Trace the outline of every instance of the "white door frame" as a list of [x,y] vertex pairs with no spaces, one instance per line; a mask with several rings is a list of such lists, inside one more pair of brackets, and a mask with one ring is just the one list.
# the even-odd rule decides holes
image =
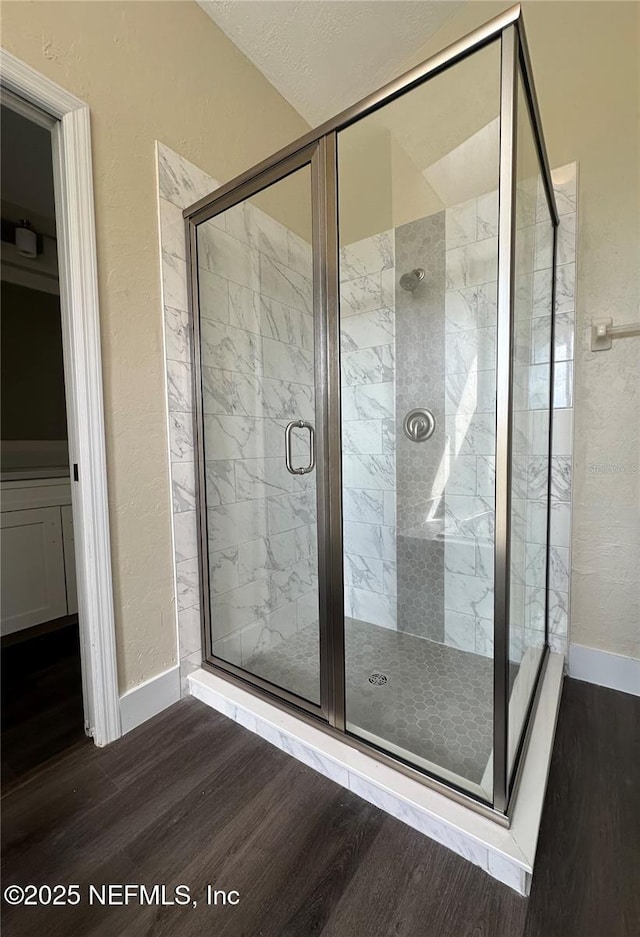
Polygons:
[[53,119],[52,142],[64,365],[70,464],[78,466],[78,481],[71,474],[71,483],[86,731],[100,747],[121,736],[117,673],[108,506],[98,293],[89,108],[86,104],[6,51],[0,48],[0,79],[3,87]]

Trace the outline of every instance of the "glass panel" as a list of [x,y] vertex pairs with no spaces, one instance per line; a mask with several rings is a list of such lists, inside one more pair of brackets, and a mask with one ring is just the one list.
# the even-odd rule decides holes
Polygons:
[[310,166],[305,166],[258,194],[197,227],[202,380],[212,643],[214,655],[318,705],[320,701],[318,612],[316,470],[300,473],[289,471],[286,462],[286,428],[291,421],[306,423],[291,430],[291,469],[303,468],[310,464],[310,435],[314,432],[315,405],[311,179]]
[[491,802],[492,798],[494,508],[495,392],[500,66],[499,43],[494,43],[338,134],[339,188],[344,561],[345,573],[346,715],[348,731]]
[[521,78],[517,76],[517,116],[515,222],[515,297],[513,354],[512,495],[509,648],[510,699],[509,706],[509,771],[510,775],[525,722],[545,642],[547,543],[547,520],[549,489],[549,433],[551,324],[552,320],[553,227],[544,191],[533,131]]

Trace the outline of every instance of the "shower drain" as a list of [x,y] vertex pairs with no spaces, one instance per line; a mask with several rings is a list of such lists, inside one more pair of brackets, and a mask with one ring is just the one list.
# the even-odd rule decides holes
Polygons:
[[370,683],[376,686],[384,686],[387,682],[387,676],[383,674],[379,673],[373,673],[368,678]]

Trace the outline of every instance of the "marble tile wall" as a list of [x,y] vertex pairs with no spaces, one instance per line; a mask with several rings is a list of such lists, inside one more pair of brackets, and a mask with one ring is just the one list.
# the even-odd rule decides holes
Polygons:
[[192,354],[187,295],[186,247],[182,210],[216,189],[218,184],[213,178],[158,141],[156,145],[159,235],[164,330],[168,429],[175,581],[175,601],[177,636],[183,695],[186,691],[186,676],[200,665],[202,658],[200,620],[195,491],[192,374]]
[[[247,662],[256,651],[317,619],[315,475],[291,477],[283,466],[284,426],[293,417],[314,421],[313,366],[313,333],[309,244],[252,205],[237,207],[203,227],[199,242],[205,429],[211,458],[206,465],[212,614],[217,651],[236,663]],[[217,187],[217,182],[160,142],[157,146],[159,215],[176,590],[177,631],[183,690],[186,677],[202,661],[195,497],[191,334],[188,320],[186,254],[182,210]],[[307,453],[306,442],[299,438],[293,451],[302,463]]]
[[[446,214],[446,419],[448,440],[445,509],[445,643],[484,655],[493,654],[493,562],[495,459],[495,365],[497,242],[497,195],[493,193],[448,210]],[[521,226],[521,254],[516,296],[513,496],[512,579],[512,658],[518,661],[524,647],[539,644],[544,627],[544,576],[545,504],[548,439],[548,412],[543,408],[549,380],[549,315],[551,296],[550,228],[542,192],[528,198],[530,216]],[[572,445],[573,364],[575,284],[576,166],[564,166],[552,174],[560,216],[556,286],[556,311],[551,553],[550,621],[552,649],[567,652]],[[520,204],[527,206],[526,193],[519,192]]]
[[343,511],[345,615],[393,629],[397,626],[396,593],[395,334],[395,254],[394,231],[387,231],[342,248],[340,262],[343,473]]
[[[203,305],[213,311],[204,324],[212,366],[206,377],[208,424],[221,444],[220,455],[207,469],[214,504],[211,508],[214,598],[222,613],[244,630],[247,653],[264,639],[263,625],[271,623],[274,641],[293,627],[294,607],[297,628],[315,621],[315,502],[302,479],[291,478],[286,491],[276,464],[280,451],[276,441],[292,405],[312,414],[312,389],[308,374],[311,337],[307,274],[308,245],[291,232],[277,232],[277,222],[259,213],[249,223],[240,210],[225,231],[219,222],[207,236],[208,248],[236,248],[227,256],[234,278],[223,283],[209,267],[205,245],[202,277]],[[495,373],[495,242],[498,216],[494,197],[486,196],[447,211],[445,235],[446,259],[444,401],[447,444],[440,471],[446,481],[443,524],[446,532],[444,588],[445,642],[486,655],[492,654],[492,570]],[[395,232],[387,232],[343,249],[341,273],[346,614],[393,628],[397,627],[396,480],[396,407]],[[158,193],[176,585],[176,615],[182,677],[201,663],[195,500],[191,360],[182,209],[217,187],[216,181],[162,144],[157,144]],[[555,171],[554,185],[561,217],[556,288],[556,403],[553,440],[551,642],[555,650],[566,650],[571,492],[573,359],[575,286],[576,164]],[[527,538],[519,558],[522,629],[540,630],[544,593],[541,575],[544,504],[535,494],[542,453],[529,452],[526,469]],[[530,382],[544,373],[544,351],[536,325],[548,285],[540,202],[537,206],[538,258],[531,276]],[[247,418],[263,428],[249,443],[236,433],[239,418],[247,430]],[[540,410],[527,411],[531,437],[540,436]],[[242,641],[228,631],[230,653],[242,654]],[[271,553],[268,577],[263,555],[274,547],[282,552],[277,563]],[[243,524],[249,539],[239,544],[233,527]],[[255,499],[264,503],[262,512],[253,510]],[[248,620],[259,607],[266,615]]]
[[[315,474],[291,475],[285,467],[285,427],[293,419],[315,422],[312,245],[248,201],[199,226],[198,238],[204,422],[213,652],[236,665],[250,668],[253,656],[280,643],[299,629],[317,621],[317,547]],[[294,457],[299,466],[309,461],[307,431],[294,432]]]
[[496,347],[498,219],[497,192],[447,209],[445,226],[446,268],[444,373],[446,442],[444,455],[445,497],[444,643],[485,655],[492,654],[493,628],[493,572],[495,432],[495,357]]

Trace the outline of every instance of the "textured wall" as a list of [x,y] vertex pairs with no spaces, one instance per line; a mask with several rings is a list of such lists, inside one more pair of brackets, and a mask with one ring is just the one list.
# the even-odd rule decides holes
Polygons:
[[170,2],[40,3],[8,3],[3,9],[2,43],[5,48],[88,103],[91,109],[108,476],[119,680],[121,693],[169,667],[176,659],[175,617],[171,565],[167,446],[154,165],[154,141],[159,138],[222,181],[230,178],[309,129],[303,120],[194,3]]

